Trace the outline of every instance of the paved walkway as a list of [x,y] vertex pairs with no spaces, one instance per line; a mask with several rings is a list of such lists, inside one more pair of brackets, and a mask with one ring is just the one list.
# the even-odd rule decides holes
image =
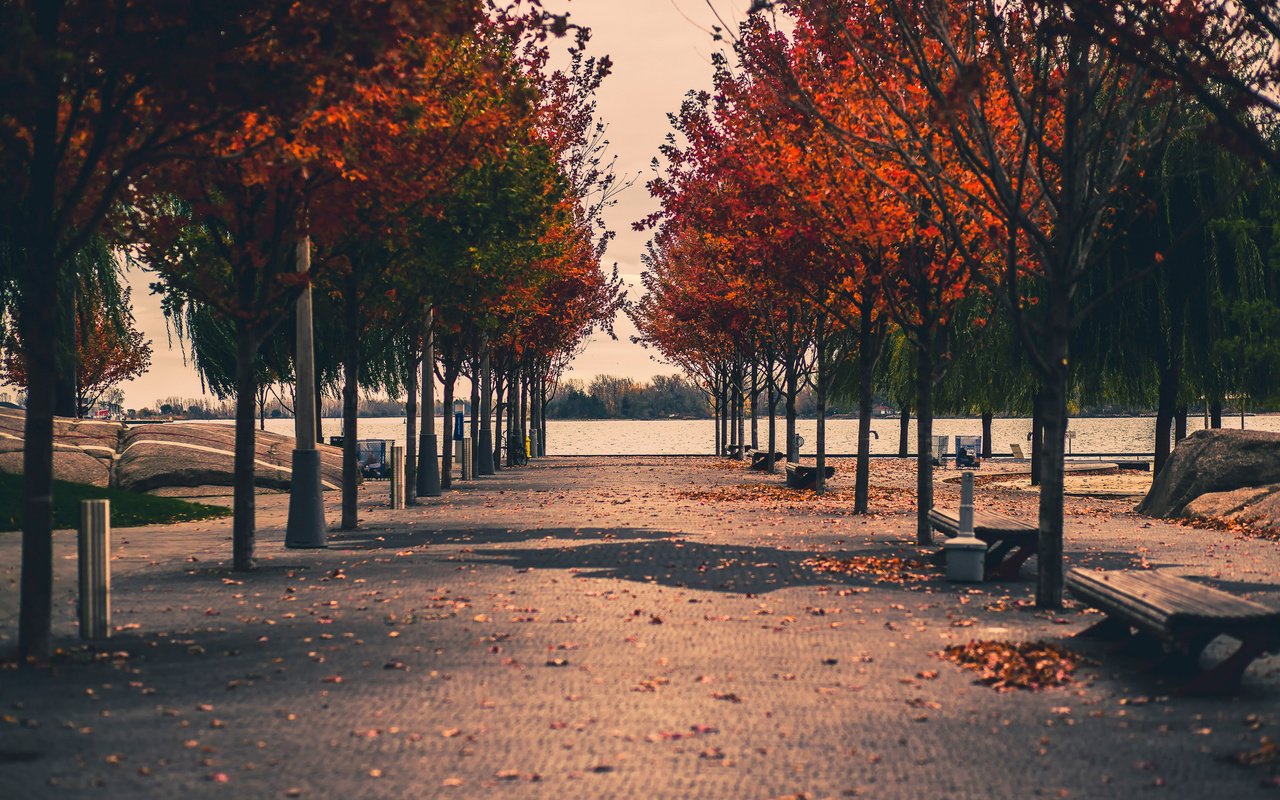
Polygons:
[[[66,650],[49,668],[0,669],[0,797],[240,798],[607,797],[918,797],[941,798],[1272,796],[1270,768],[1226,763],[1236,753],[1255,749],[1280,721],[1280,658],[1257,662],[1241,695],[1226,700],[1170,698],[1169,688],[1130,659],[1086,649],[1095,660],[1068,689],[1001,693],[973,683],[972,674],[933,656],[941,647],[974,639],[1061,640],[1097,619],[1076,609],[1048,615],[1030,608],[1031,581],[959,588],[920,566],[926,580],[903,582],[816,571],[807,559],[828,555],[924,558],[913,542],[912,464],[876,461],[872,517],[847,514],[852,464],[842,464],[830,498],[805,504],[774,488],[779,481],[707,459],[557,459],[484,480],[421,507],[392,513],[376,485],[364,499],[361,531],[337,534],[327,552],[284,551],[282,494],[261,497],[260,570],[248,576],[228,572],[228,521],[116,532],[115,639],[97,656],[74,641],[71,539],[60,533],[57,631]],[[1073,564],[1167,567],[1273,603],[1280,602],[1277,543],[1132,517],[1120,501],[1069,497],[1068,551]],[[12,645],[17,536],[0,534],[0,649]],[[983,486],[983,502],[1008,513],[1030,513],[1033,494]],[[952,500],[957,487],[939,483],[941,497]]]

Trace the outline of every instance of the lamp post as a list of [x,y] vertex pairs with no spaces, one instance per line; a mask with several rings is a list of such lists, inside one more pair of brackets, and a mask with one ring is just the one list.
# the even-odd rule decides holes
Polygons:
[[[316,385],[315,380],[311,291],[309,283],[302,290],[296,304],[295,403],[295,447],[293,451],[289,509],[285,542],[287,548],[302,549],[327,547],[327,531],[324,513],[319,452],[316,446]],[[296,254],[296,271],[305,275],[310,269],[310,239],[304,235],[298,242]]]

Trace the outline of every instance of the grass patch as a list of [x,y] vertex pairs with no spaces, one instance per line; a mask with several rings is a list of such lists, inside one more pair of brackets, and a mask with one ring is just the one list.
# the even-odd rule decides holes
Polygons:
[[[108,499],[111,503],[111,523],[113,527],[129,527],[216,518],[230,515],[230,510],[224,507],[195,503],[177,499],[61,481],[54,481],[54,529],[77,528],[80,520],[80,501],[87,499]],[[23,511],[23,480],[21,475],[0,474],[0,531],[20,530]]]

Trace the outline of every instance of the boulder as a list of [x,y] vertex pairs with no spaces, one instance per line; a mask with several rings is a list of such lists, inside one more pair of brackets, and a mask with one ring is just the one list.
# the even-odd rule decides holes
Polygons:
[[1233,493],[1232,497],[1207,499],[1203,507],[1226,507],[1238,502],[1237,509],[1255,500],[1245,493],[1236,495],[1237,490],[1262,487],[1280,482],[1280,433],[1243,430],[1204,430],[1195,432],[1178,444],[1162,471],[1157,475],[1149,492],[1137,509],[1141,513],[1156,517],[1174,517],[1182,515],[1193,501],[1209,493]]
[[[134,491],[147,491],[163,487],[232,486],[234,465],[234,425],[174,422],[127,427],[123,423],[54,418],[54,474],[57,479],[105,487],[111,485]],[[294,438],[257,430],[255,438],[255,484],[265,487],[284,489],[289,488]],[[0,409],[0,471],[21,475],[25,413],[21,410]],[[318,444],[321,455],[321,477],[325,489],[335,489],[341,486],[341,449]]]
[[[53,469],[55,479],[104,487],[110,485],[114,458],[124,426],[117,422],[55,418]],[[19,474],[23,473],[23,453],[25,414],[22,410],[0,409],[0,472]]]
[[[134,491],[147,491],[163,487],[188,487],[212,485],[229,486],[233,485],[235,432],[232,424],[175,423],[132,427],[124,434],[116,471],[118,487]],[[288,489],[291,478],[291,460],[295,442],[293,438],[259,430],[255,435],[255,484],[267,488]],[[326,489],[341,486],[341,450],[318,444],[321,454],[321,477]]]

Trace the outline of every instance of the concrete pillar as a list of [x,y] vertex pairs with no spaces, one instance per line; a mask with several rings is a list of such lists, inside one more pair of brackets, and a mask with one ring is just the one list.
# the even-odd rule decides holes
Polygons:
[[[304,549],[323,548],[327,546],[327,528],[324,514],[320,455],[316,447],[317,415],[317,396],[314,360],[312,306],[311,290],[309,284],[301,290],[296,306],[295,401],[295,448],[292,454],[289,509],[285,541],[286,548]],[[298,242],[296,256],[296,271],[305,275],[310,269],[310,239],[304,235]]]
[[79,630],[81,639],[107,639],[111,633],[110,587],[110,505],[107,499],[82,500],[78,545],[79,589]]
[[460,448],[460,465],[461,475],[460,479],[466,481],[474,479],[474,453],[473,440],[469,437],[465,437],[459,440]]
[[390,505],[393,510],[405,509],[405,448],[398,444],[392,444],[390,456],[391,474],[390,488],[391,494]]

